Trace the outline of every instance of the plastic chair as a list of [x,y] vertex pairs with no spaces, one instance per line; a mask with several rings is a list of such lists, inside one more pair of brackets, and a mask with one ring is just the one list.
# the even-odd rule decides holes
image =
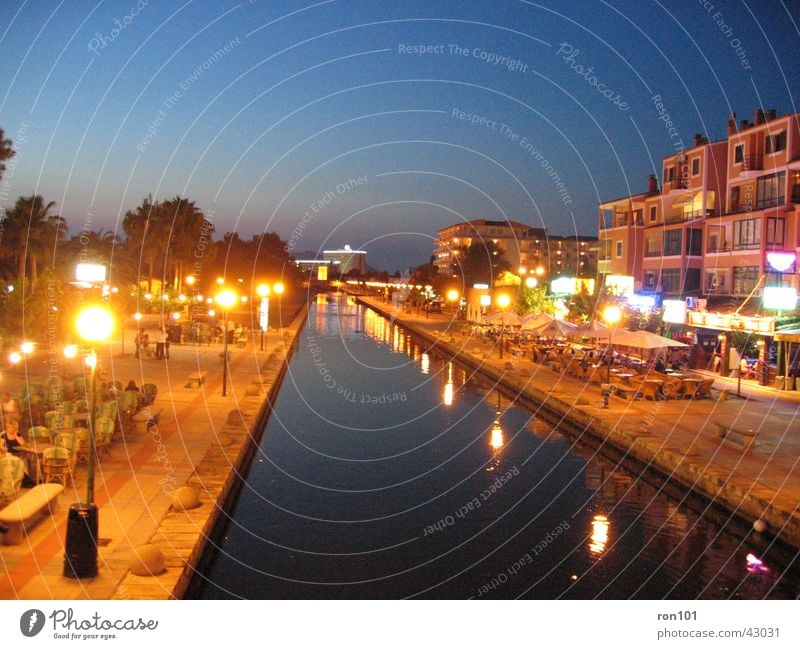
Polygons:
[[42,461],[43,479],[45,483],[58,483],[63,484],[66,488],[71,480],[72,465],[69,451],[65,447],[57,446],[44,451]]
[[71,415],[77,413],[76,406],[76,402],[71,400],[62,400],[61,404],[61,411],[66,415]]
[[17,498],[25,472],[25,465],[19,458],[9,454],[0,459],[0,507],[4,507]]

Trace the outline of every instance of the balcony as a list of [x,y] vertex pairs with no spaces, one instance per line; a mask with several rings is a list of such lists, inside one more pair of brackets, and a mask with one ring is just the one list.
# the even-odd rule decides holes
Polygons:
[[794,185],[791,190],[791,203],[800,203],[800,185]]
[[742,164],[742,171],[759,170],[763,170],[763,157],[758,154],[751,154],[743,157]]
[[645,251],[644,253],[644,257],[646,258],[661,257],[662,255],[662,251],[660,250],[655,250],[653,251]]

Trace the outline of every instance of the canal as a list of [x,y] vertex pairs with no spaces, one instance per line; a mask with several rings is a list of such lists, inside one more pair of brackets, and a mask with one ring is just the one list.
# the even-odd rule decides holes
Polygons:
[[319,296],[300,336],[273,411],[206,573],[196,577],[192,593],[205,598],[797,598],[800,581],[791,553],[753,535],[746,526],[702,503],[688,500],[682,490],[576,442],[509,400],[484,378],[436,354],[402,328],[349,298]]

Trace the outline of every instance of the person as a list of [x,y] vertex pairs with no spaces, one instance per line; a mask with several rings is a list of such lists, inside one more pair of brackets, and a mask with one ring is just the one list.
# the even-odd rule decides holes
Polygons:
[[0,435],[7,451],[13,454],[16,448],[28,445],[25,439],[19,432],[19,424],[18,420],[13,418],[6,421],[4,430]]
[[739,373],[741,378],[749,378],[750,374],[750,371],[747,357],[742,355],[740,360],[739,367]]
[[168,329],[164,328],[163,330],[164,336],[164,355],[167,361],[169,359],[170,337],[170,333]]
[[142,337],[142,333],[137,331],[137,333],[134,339],[135,347],[135,358],[139,359],[140,355],[140,350]]
[[656,361],[654,366],[654,370],[657,372],[664,373],[666,369],[666,366],[662,357],[659,356]]
[[128,383],[124,389],[124,391],[133,391],[138,392],[139,388],[136,383],[132,378]]
[[15,419],[18,423],[20,416],[20,410],[18,401],[12,397],[12,395],[8,392],[4,392],[1,403],[2,411],[2,420],[4,423],[9,419]]
[[155,339],[156,344],[155,357],[156,360],[164,360],[164,351],[166,338],[163,327],[159,327],[156,334]]

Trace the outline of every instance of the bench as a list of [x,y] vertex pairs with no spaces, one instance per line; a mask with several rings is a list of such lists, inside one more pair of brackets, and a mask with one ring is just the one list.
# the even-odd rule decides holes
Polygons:
[[56,510],[58,496],[64,489],[64,485],[48,483],[37,485],[0,511],[0,524],[7,528],[2,542],[6,545],[17,545],[21,543],[25,532],[37,522],[41,517]]
[[196,387],[200,387],[204,382],[208,371],[196,371],[189,375],[187,387],[191,388]]
[[132,421],[134,425],[135,434],[147,434],[150,422],[158,423],[158,422],[162,408],[158,407],[145,407],[132,417]]
[[752,428],[748,428],[745,426],[738,426],[717,420],[713,422],[717,436],[726,440],[731,433],[741,436],[745,451],[755,447],[755,443],[758,432]]

